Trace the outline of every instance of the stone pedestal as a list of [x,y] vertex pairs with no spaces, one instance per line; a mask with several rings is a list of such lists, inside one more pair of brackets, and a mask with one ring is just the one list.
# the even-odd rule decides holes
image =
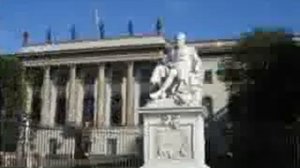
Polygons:
[[144,125],[144,164],[142,168],[178,168],[176,167],[185,168],[205,168],[209,167],[205,163],[205,148],[204,125],[204,120],[205,114],[202,107],[159,107],[147,106],[139,109],[139,113],[143,115]]

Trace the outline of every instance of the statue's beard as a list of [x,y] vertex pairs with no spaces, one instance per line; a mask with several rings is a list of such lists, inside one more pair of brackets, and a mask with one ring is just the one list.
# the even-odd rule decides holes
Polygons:
[[176,44],[176,46],[174,48],[177,50],[184,47],[185,46],[183,42],[181,45],[181,42],[180,44]]

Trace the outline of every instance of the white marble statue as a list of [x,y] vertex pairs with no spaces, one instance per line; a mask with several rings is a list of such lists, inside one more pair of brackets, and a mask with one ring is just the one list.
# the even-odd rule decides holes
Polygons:
[[167,167],[184,168],[207,168],[205,161],[205,149],[204,126],[205,112],[202,106],[202,99],[203,77],[204,76],[201,59],[199,57],[195,48],[185,44],[185,34],[179,33],[176,37],[176,42],[175,46],[161,61],[154,69],[151,76],[150,81],[156,90],[150,93],[151,100],[143,107],[139,109],[139,113],[143,114],[144,128],[144,132],[148,132],[144,136],[144,154],[145,164],[140,168],[163,168]]
[[165,55],[165,58],[155,68],[153,72],[150,80],[151,84],[159,87],[159,89],[154,92],[150,94],[150,98],[155,102],[166,100],[173,100],[176,105],[185,106],[201,106],[203,78],[202,62],[197,53],[196,49],[193,47],[187,46],[185,42],[186,41],[186,37],[184,33],[179,33],[176,37],[176,44],[174,48],[169,54]]

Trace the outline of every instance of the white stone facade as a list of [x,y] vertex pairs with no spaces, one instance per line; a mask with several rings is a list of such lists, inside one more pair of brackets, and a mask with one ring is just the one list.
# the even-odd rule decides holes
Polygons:
[[[57,150],[57,154],[64,154],[73,156],[75,151],[75,139],[63,135],[65,130],[59,128],[67,126],[73,126],[77,128],[88,129],[91,144],[89,154],[92,155],[103,155],[108,154],[108,139],[116,145],[116,154],[120,155],[127,154],[138,154],[136,140],[141,134],[139,126],[142,122],[138,113],[138,108],[142,105],[150,91],[149,78],[156,61],[162,58],[164,50],[170,44],[162,36],[155,36],[153,37],[147,37],[111,39],[99,41],[94,41],[67,43],[48,45],[41,45],[24,47],[17,55],[22,58],[25,66],[29,67],[42,68],[44,72],[42,92],[41,99],[42,103],[40,124],[48,128],[37,132],[35,142],[37,145],[35,152],[45,155],[49,154],[50,139],[56,138],[59,145]],[[226,106],[227,98],[227,94],[225,84],[217,79],[216,73],[221,56],[205,55],[199,54],[203,62],[203,66],[204,70],[212,70],[212,83],[208,84],[204,83],[204,96],[208,96],[212,98],[213,112],[216,113],[221,109]],[[57,99],[57,87],[53,79],[54,74],[51,69],[64,67],[67,70],[68,78],[65,88],[66,109],[65,112],[65,125],[59,125],[56,123]],[[91,71],[86,67],[92,68],[94,73],[93,80],[94,91],[93,98],[93,118],[90,125],[83,122],[85,108],[86,95],[85,84],[79,74],[85,68],[87,73]],[[200,51],[204,48],[215,48],[232,45],[233,43],[228,43],[204,42],[188,43],[188,45],[194,46]],[[118,121],[111,119],[115,116],[112,105],[116,101],[111,99],[116,93],[120,95],[121,99],[119,102],[121,104],[119,117]],[[28,97],[27,106],[27,112],[32,113],[32,97]],[[115,73],[111,71],[119,67],[119,71]],[[114,122],[118,122],[118,127],[115,127]],[[30,86],[27,92],[31,93]]]
[[204,71],[211,70],[212,72],[212,84],[204,83],[203,90],[203,97],[204,97],[208,96],[212,98],[213,109],[213,113],[217,113],[219,111],[223,108],[226,107],[228,99],[228,92],[226,91],[226,87],[225,83],[219,80],[217,75],[216,73],[218,69],[218,64],[221,60],[223,58],[215,56],[212,56],[208,57],[203,57],[202,59],[203,63],[203,67]]

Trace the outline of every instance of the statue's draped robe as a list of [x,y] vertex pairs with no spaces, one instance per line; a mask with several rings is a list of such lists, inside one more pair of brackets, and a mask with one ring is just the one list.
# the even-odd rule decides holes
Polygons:
[[168,73],[172,70],[176,70],[176,77],[167,92],[167,97],[173,98],[177,103],[182,104],[196,104],[201,105],[201,92],[203,77],[203,72],[201,68],[202,66],[202,62],[197,53],[195,48],[186,46],[182,48],[177,50],[173,50],[170,54],[166,56],[163,60],[154,70],[151,79],[151,83],[160,85],[161,86],[165,79],[171,74]]

